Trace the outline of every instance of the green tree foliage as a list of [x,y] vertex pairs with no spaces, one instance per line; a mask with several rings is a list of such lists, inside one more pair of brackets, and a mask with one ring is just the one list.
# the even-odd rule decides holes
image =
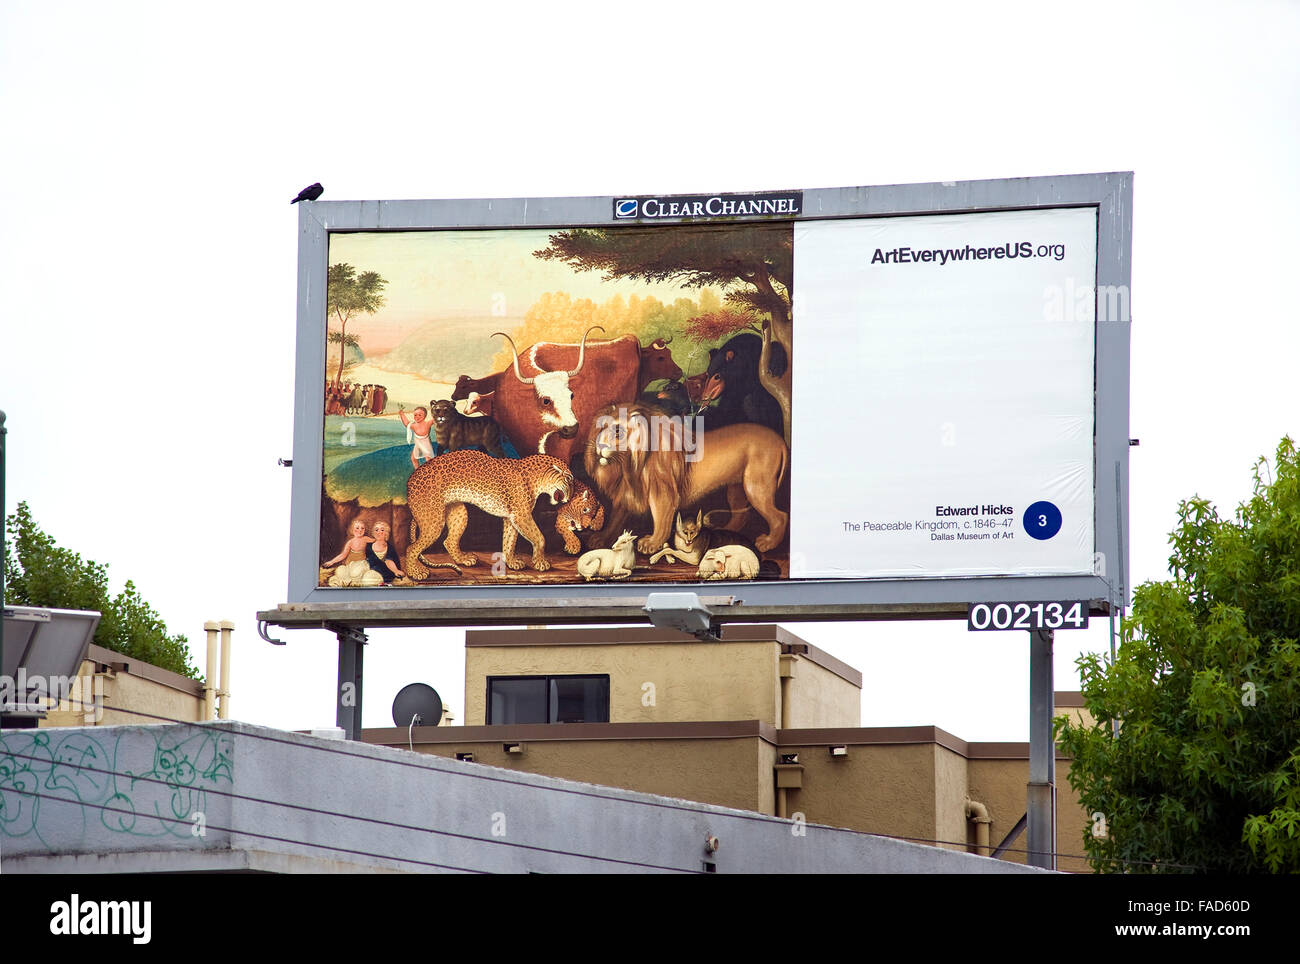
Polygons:
[[330,333],[332,342],[336,340],[341,343],[339,367],[335,383],[342,383],[347,345],[357,345],[355,337],[347,335],[346,324],[358,313],[372,314],[385,304],[385,299],[380,292],[388,283],[375,271],[366,271],[358,274],[352,265],[345,263],[337,263],[328,266],[327,315],[332,315],[339,322],[340,328],[337,333]]
[[102,615],[93,640],[98,645],[192,678],[202,678],[190,663],[186,636],[169,634],[163,620],[141,596],[131,581],[126,582],[123,591],[114,597],[109,596],[107,566],[86,559],[59,544],[37,526],[25,501],[7,521],[4,560],[5,604],[11,605],[99,611]]
[[1063,717],[1055,721],[1060,747],[1074,759],[1069,778],[1087,813],[1104,815],[1106,836],[1087,831],[1083,841],[1095,870],[1108,871],[1300,872],[1300,574],[1300,459],[1291,438],[1280,443],[1272,471],[1262,459],[1255,469],[1253,498],[1241,505],[1232,519],[1223,519],[1206,500],[1195,498],[1180,503],[1178,526],[1172,534],[1171,581],[1144,584],[1135,591],[1132,618],[1123,621],[1122,642],[1114,665],[1096,655],[1080,657],[1084,697],[1096,723],[1076,726]]

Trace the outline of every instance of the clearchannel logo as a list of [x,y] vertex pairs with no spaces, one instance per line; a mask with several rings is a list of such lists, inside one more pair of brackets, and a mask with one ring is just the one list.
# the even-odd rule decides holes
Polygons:
[[701,219],[731,219],[745,217],[790,217],[800,215],[802,208],[802,191],[752,194],[680,195],[619,198],[613,200],[613,219],[620,220]]

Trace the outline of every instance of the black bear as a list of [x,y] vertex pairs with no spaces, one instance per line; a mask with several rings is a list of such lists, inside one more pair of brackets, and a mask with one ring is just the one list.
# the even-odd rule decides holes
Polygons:
[[[763,341],[757,334],[743,333],[730,339],[718,349],[711,350],[711,359],[706,374],[702,400],[712,406],[705,410],[704,425],[706,430],[740,422],[750,422],[768,427],[780,435],[784,434],[783,412],[778,402],[762,385],[759,379],[759,363]],[[774,377],[784,375],[789,359],[783,346],[773,343],[769,368]]]

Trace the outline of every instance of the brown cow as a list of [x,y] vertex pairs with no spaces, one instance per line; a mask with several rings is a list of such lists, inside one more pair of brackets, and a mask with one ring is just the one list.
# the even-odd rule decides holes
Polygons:
[[472,391],[467,396],[463,412],[466,416],[479,415],[490,417],[493,415],[495,393],[480,394]]
[[[629,334],[606,341],[585,340],[584,344],[539,342],[516,354],[518,372],[512,367],[483,378],[460,375],[451,397],[455,400],[469,399],[474,395],[492,398],[490,412],[519,451],[550,455],[567,461],[587,429],[593,412],[612,402],[634,401],[647,384],[657,379],[678,380],[683,373],[672,358],[668,339],[660,338],[643,347],[636,336]],[[533,384],[523,382],[545,373],[552,375],[566,374],[575,424],[563,410],[565,400],[550,397],[551,387],[538,392]]]
[[468,398],[472,392],[490,396],[496,390],[500,377],[506,373],[502,371],[480,379],[475,379],[466,374],[460,374],[450,400],[457,401]]
[[681,379],[683,372],[673,359],[671,352],[667,346],[673,339],[659,338],[649,345],[639,347],[640,358],[639,362],[638,393],[643,392],[650,383],[659,379],[665,379],[671,382],[675,382]]

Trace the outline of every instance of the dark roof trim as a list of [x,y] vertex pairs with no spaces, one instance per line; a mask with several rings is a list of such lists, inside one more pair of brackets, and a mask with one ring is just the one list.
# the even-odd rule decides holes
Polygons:
[[[411,743],[432,744],[463,744],[485,742],[567,742],[644,740],[727,739],[758,738],[775,745],[777,741],[777,728],[758,720],[739,721],[674,722],[662,723],[571,723],[433,727],[414,727]],[[362,730],[362,742],[385,745],[407,745],[407,728],[375,728]]]
[[[690,635],[651,627],[615,627],[527,630],[466,630],[466,647],[611,645],[626,644],[667,644],[688,643],[694,645],[704,645]],[[774,624],[729,624],[723,627],[722,642],[773,642],[785,645],[809,645],[803,639]]]
[[[969,760],[1029,759],[1029,743],[969,743],[935,726],[864,728],[816,728],[779,730],[760,720],[691,722],[530,724],[485,726],[415,727],[411,743],[426,745],[462,745],[504,742],[582,742],[595,741],[760,739],[781,749],[839,745],[860,746],[938,745]],[[407,728],[370,728],[362,731],[362,742],[380,745],[407,746]],[[1057,759],[1068,759],[1057,752]]]
[[910,727],[786,729],[778,731],[779,746],[842,745],[876,745],[937,744],[963,756],[967,755],[967,742],[937,727],[931,726]]
[[[1029,743],[970,743],[967,758],[973,760],[1021,759],[1028,760],[1029,756]],[[1057,748],[1055,756],[1059,760],[1070,760]],[[1064,782],[1063,775],[1058,774],[1058,786]]]
[[202,698],[204,694],[204,684],[198,680],[192,679],[135,658],[105,648],[92,643],[88,648],[86,659],[124,673],[154,682],[195,697]]

